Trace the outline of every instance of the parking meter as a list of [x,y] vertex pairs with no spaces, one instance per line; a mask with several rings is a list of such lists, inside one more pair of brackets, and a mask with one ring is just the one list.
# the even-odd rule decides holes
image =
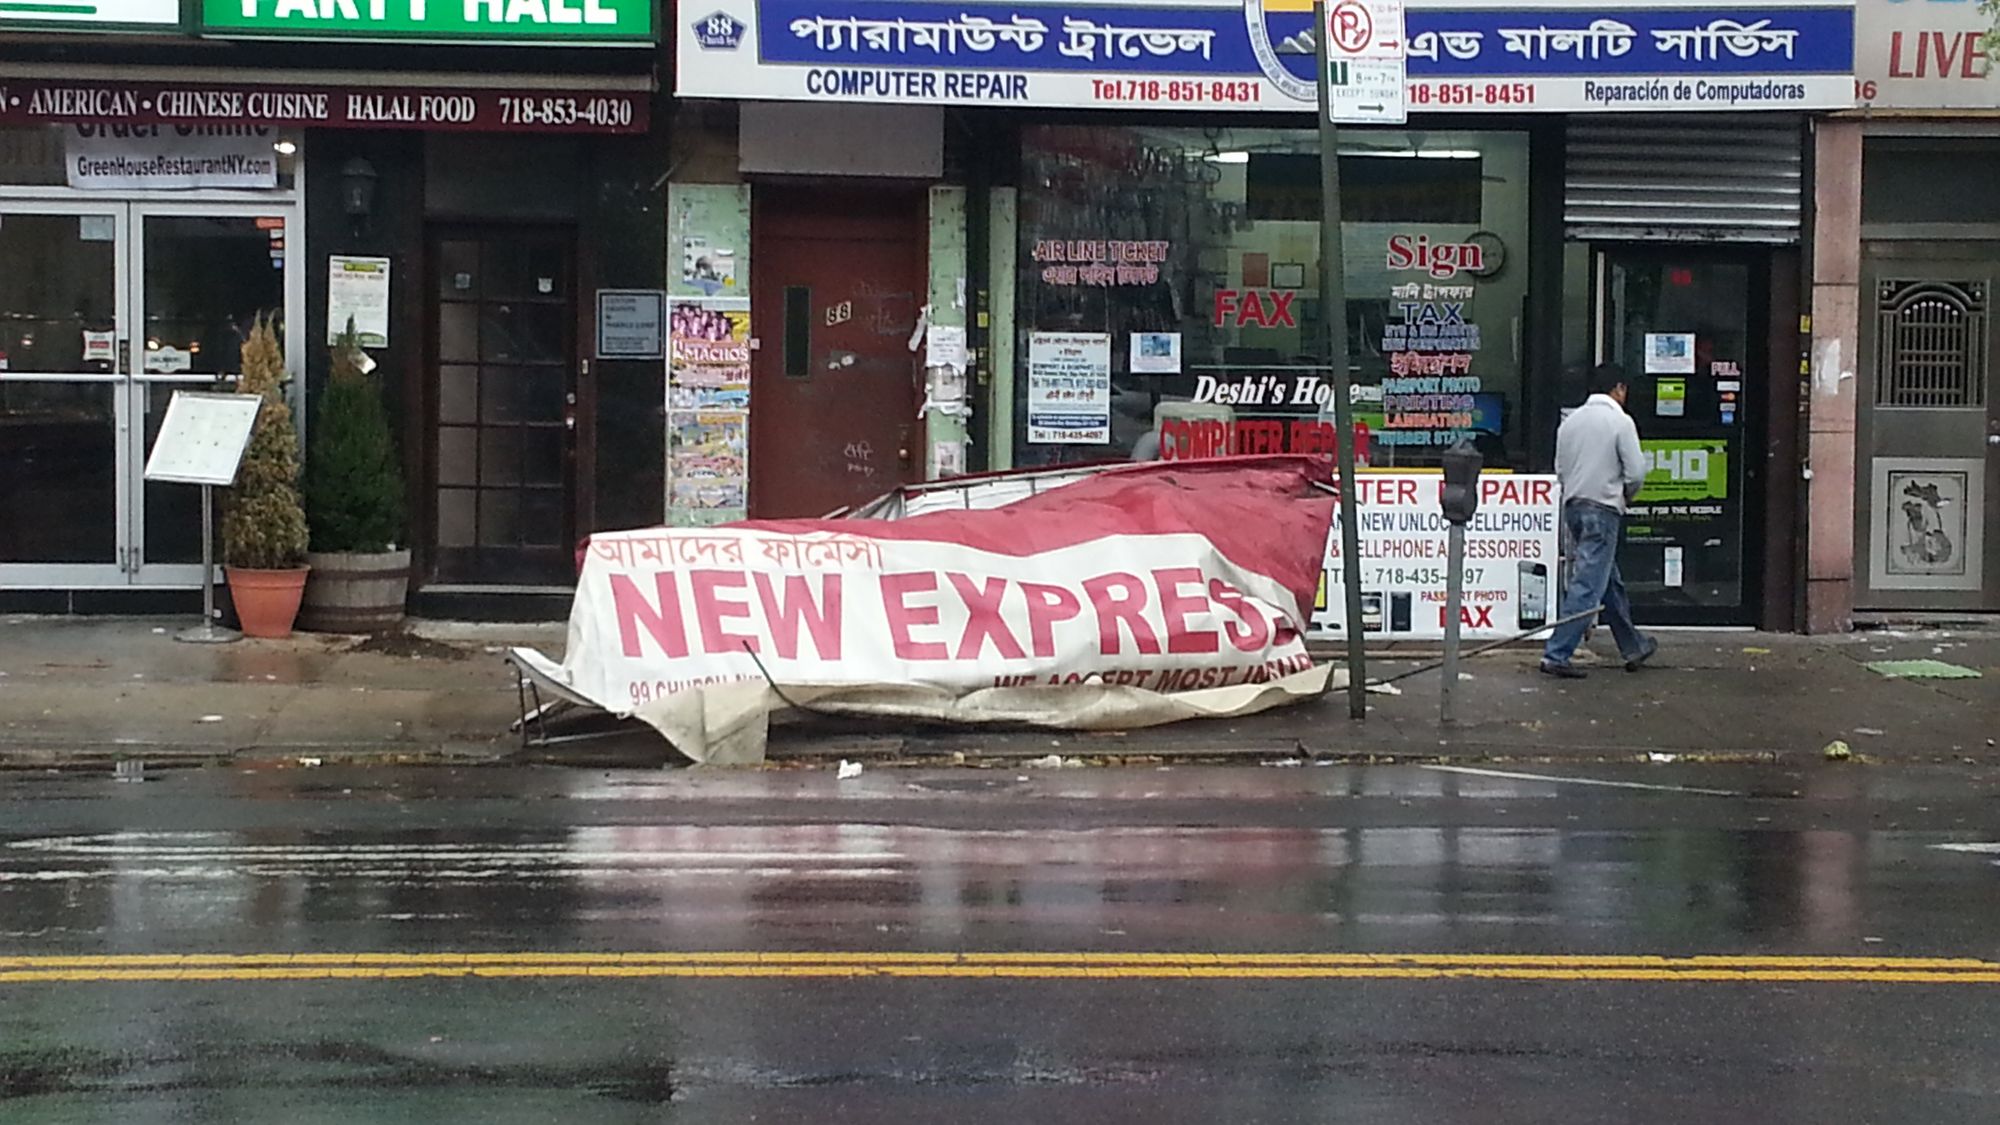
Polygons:
[[1447,521],[1459,525],[1469,522],[1476,511],[1479,499],[1479,477],[1483,467],[1483,457],[1469,441],[1461,440],[1443,454],[1443,486],[1440,505]]
[[1448,532],[1443,676],[1440,695],[1440,723],[1448,727],[1454,723],[1453,698],[1459,673],[1457,669],[1464,579],[1465,526],[1476,513],[1479,500],[1479,480],[1484,458],[1469,441],[1462,439],[1443,454],[1443,485],[1440,498],[1442,512],[1449,524]]

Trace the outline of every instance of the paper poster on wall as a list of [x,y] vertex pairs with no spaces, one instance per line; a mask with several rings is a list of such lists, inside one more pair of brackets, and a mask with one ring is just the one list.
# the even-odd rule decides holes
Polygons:
[[1039,444],[1107,444],[1110,440],[1110,335],[1105,333],[1036,333],[1029,335],[1028,364],[1028,402],[1029,442]]
[[964,443],[957,441],[938,441],[933,444],[933,465],[934,473],[937,478],[959,476],[964,474]]
[[1966,574],[1964,545],[1969,521],[1974,515],[1967,504],[1968,474],[1959,472],[1912,471],[1903,468],[1887,473],[1886,506],[1894,508],[1887,573],[1898,575]]
[[683,241],[682,281],[711,296],[734,290],[737,284],[735,251],[731,248],[714,246],[705,234],[688,234]]
[[1986,466],[1984,458],[1877,457],[1872,460],[1867,506],[1872,510],[1869,517],[1870,586],[1884,590],[1980,590],[1989,570],[1984,557],[1992,503],[1986,497]]
[[749,405],[750,367],[750,312],[747,300],[736,298],[699,299],[679,298],[669,301],[670,351],[667,406],[673,410],[746,410]]
[[1687,380],[1679,378],[1661,378],[1655,382],[1655,400],[1656,414],[1661,417],[1685,417]]
[[968,356],[966,330],[963,326],[929,324],[925,331],[925,367],[944,367],[963,370],[968,366]]
[[328,345],[337,343],[351,320],[361,347],[385,347],[389,342],[389,308],[391,259],[384,257],[363,257],[334,255],[329,257],[329,274],[327,303]]
[[1649,333],[1644,336],[1644,369],[1646,374],[1692,374],[1695,370],[1695,335],[1691,333]]
[[747,502],[747,414],[740,412],[708,412],[676,411],[669,414],[668,474],[670,507],[685,509],[743,509]]
[[925,418],[934,412],[949,417],[965,417],[971,411],[966,399],[967,382],[965,368],[938,365],[927,368],[924,400],[919,409],[918,418]]
[[596,294],[596,357],[601,360],[658,360],[665,357],[665,331],[662,325],[666,295],[660,290],[634,289],[599,289]]
[[1182,337],[1180,333],[1156,332],[1131,333],[1130,342],[1130,370],[1132,374],[1180,374],[1182,369]]

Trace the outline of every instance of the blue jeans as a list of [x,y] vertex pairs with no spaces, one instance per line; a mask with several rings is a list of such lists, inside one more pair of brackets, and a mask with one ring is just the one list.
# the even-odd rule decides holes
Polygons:
[[[1647,643],[1632,621],[1629,600],[1617,567],[1617,554],[1622,541],[1623,515],[1607,506],[1585,501],[1572,501],[1564,504],[1563,515],[1570,553],[1568,579],[1561,596],[1559,617],[1567,617],[1603,605],[1601,617],[1609,626],[1622,656],[1630,660],[1643,654]],[[1543,657],[1544,663],[1566,665],[1593,622],[1587,615],[1557,627],[1546,642]]]

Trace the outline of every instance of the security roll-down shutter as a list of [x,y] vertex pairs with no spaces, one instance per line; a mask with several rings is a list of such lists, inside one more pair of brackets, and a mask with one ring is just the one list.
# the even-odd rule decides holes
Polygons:
[[1803,185],[1802,119],[1792,114],[1732,115],[1582,116],[1569,119],[1565,158],[1565,227],[1571,240],[1706,241],[1790,244],[1799,242]]

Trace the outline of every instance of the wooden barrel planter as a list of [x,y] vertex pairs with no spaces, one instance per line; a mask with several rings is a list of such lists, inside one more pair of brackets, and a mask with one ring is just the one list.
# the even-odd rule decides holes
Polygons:
[[411,554],[408,550],[383,553],[312,552],[307,557],[311,570],[299,616],[299,627],[310,631],[361,634],[372,634],[396,629],[403,620],[410,577]]

